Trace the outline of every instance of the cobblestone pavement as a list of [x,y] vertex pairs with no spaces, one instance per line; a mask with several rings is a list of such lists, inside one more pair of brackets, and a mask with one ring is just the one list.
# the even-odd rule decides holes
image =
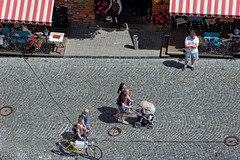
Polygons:
[[[197,160],[240,160],[239,145],[232,147],[226,146],[222,141],[228,136],[235,136],[240,137],[240,112],[239,108],[240,100],[240,61],[227,61],[222,59],[212,60],[200,59],[197,63],[194,71],[187,69],[184,73],[181,69],[183,61],[178,63],[178,59],[140,59],[134,60],[124,59],[51,59],[29,58],[28,61],[54,98],[71,121],[75,123],[82,110],[86,107],[90,108],[89,122],[93,129],[92,138],[96,138],[97,142],[103,153],[103,160],[133,160],[137,159],[142,160]],[[0,58],[0,106],[11,105],[15,110],[10,116],[0,116],[0,159],[7,160],[64,159],[76,159],[70,155],[62,155],[55,143],[62,138],[71,137],[71,125],[40,83],[23,59],[17,58]],[[121,82],[125,82],[130,91],[131,98],[139,103],[143,100],[148,100],[156,106],[156,122],[153,129],[149,130],[144,127],[137,129],[129,125],[124,125],[115,121],[112,116],[116,111],[116,99],[118,86]],[[114,126],[122,128],[122,133],[116,137],[108,137],[107,130]],[[136,115],[125,115],[126,120],[133,124]],[[82,154],[77,159],[89,159],[88,155]],[[140,107],[134,105],[135,109]]]

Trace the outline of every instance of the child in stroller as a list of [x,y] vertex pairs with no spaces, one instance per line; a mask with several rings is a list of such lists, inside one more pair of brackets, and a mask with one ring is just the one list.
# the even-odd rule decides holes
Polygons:
[[138,119],[138,121],[133,125],[137,128],[141,128],[139,127],[144,126],[146,125],[148,130],[153,128],[153,123],[155,122],[155,118],[154,114],[155,110],[155,106],[151,103],[146,101],[142,101],[140,104],[140,107],[141,105],[142,109],[137,109],[136,111]]

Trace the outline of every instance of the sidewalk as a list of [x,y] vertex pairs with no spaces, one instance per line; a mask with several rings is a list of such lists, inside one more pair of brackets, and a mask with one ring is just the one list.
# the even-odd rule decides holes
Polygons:
[[[65,52],[63,57],[77,57],[108,58],[159,58],[162,43],[162,39],[163,33],[161,32],[157,32],[153,31],[151,24],[147,25],[131,24],[122,24],[121,31],[116,31],[116,29],[110,27],[110,23],[106,22],[100,25],[103,27],[97,27],[96,23],[90,24],[71,24]],[[135,50],[134,48],[132,39],[133,35],[138,35],[139,41],[139,50]]]

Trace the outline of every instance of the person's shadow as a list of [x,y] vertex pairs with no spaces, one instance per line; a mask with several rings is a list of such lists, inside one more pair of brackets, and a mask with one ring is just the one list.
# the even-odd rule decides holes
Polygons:
[[74,136],[73,132],[65,132],[61,134],[62,138],[65,139],[70,140],[74,138]]
[[97,109],[102,113],[99,115],[99,120],[103,121],[101,122],[110,123],[115,123],[117,122],[113,116],[117,113],[117,108],[114,108],[106,106],[103,106]]
[[184,66],[184,64],[177,62],[173,60],[166,60],[168,61],[164,61],[163,64],[167,67],[173,67],[177,69],[182,69]]

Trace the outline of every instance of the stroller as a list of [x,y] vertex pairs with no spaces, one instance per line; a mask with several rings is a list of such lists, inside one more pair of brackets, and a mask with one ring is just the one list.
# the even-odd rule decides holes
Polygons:
[[155,106],[151,103],[146,101],[142,101],[140,104],[140,107],[141,105],[142,109],[137,109],[136,112],[138,119],[138,121],[133,125],[137,128],[140,128],[142,126],[146,126],[148,130],[153,128],[154,121],[155,123],[155,118],[154,114],[155,110]]

